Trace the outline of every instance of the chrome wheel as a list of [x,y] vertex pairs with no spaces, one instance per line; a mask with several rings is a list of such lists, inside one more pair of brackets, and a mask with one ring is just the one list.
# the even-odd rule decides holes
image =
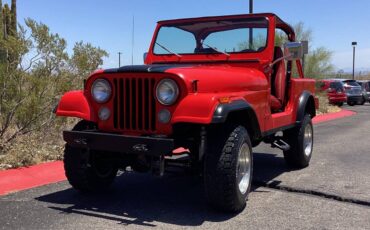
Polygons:
[[310,156],[312,152],[313,142],[313,128],[311,124],[307,124],[306,128],[305,126],[304,137],[304,152],[307,157],[309,157]]
[[251,153],[249,148],[247,144],[245,142],[241,147],[238,154],[237,171],[237,175],[236,175],[238,183],[239,191],[244,195],[247,191],[250,183],[251,175]]

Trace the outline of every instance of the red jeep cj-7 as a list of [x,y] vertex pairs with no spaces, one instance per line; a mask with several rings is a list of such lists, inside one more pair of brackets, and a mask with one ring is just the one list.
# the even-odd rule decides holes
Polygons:
[[[203,175],[206,198],[212,206],[225,211],[241,211],[245,206],[247,197],[251,187],[253,165],[252,148],[263,141],[283,150],[286,162],[292,167],[301,168],[308,166],[313,150],[313,128],[311,120],[316,114],[315,80],[304,79],[301,62],[304,46],[295,40],[295,33],[291,27],[274,14],[253,14],[173,20],[159,22],[148,52],[145,56],[145,65],[124,67],[116,69],[98,70],[87,79],[84,90],[68,92],[62,98],[55,111],[58,116],[76,117],[82,119],[73,130],[63,132],[66,143],[64,159],[66,175],[71,185],[78,190],[87,191],[103,189],[113,182],[118,169],[126,169],[129,165],[132,170],[140,172],[155,172],[161,175],[171,166],[186,166]],[[275,33],[285,33],[288,41],[283,48],[275,46]],[[181,147],[190,151],[179,153],[173,150]],[[297,76],[293,76],[293,67],[298,71]]]

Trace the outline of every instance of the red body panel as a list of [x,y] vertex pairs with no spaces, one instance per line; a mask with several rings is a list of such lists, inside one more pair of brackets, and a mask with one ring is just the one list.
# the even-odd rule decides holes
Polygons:
[[59,103],[56,112],[56,116],[75,117],[80,118],[89,121],[97,122],[96,115],[96,114],[92,107],[89,103],[89,101],[85,96],[83,91],[72,91],[64,94]]

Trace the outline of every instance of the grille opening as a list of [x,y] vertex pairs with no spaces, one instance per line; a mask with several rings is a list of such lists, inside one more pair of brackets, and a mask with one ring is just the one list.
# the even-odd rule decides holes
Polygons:
[[153,78],[147,77],[141,78],[143,77],[130,78],[124,77],[126,78],[114,78],[113,82],[115,93],[113,101],[114,105],[113,112],[114,117],[113,120],[114,128],[119,130],[136,131],[145,131],[152,132],[156,130],[156,103],[154,95],[156,80]]

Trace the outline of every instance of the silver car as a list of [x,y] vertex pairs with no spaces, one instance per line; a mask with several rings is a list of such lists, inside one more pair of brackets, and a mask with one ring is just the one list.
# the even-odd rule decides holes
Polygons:
[[370,81],[357,81],[362,87],[363,93],[363,97],[364,97],[366,101],[370,102]]
[[363,98],[362,87],[354,80],[342,80],[342,81],[344,85],[345,92],[347,96],[347,104],[351,106],[352,106],[356,104],[363,105],[366,101],[364,97]]

